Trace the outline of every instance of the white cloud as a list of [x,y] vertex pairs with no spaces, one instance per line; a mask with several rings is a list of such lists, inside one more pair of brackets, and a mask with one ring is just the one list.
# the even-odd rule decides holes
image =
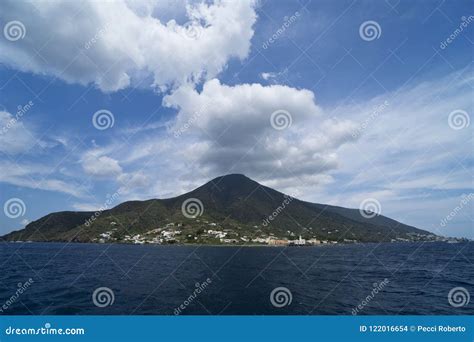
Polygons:
[[118,161],[108,156],[103,155],[103,151],[99,149],[95,149],[86,152],[82,158],[81,163],[84,171],[89,175],[96,177],[108,178],[119,177],[122,173],[122,167],[120,166]]
[[[411,84],[392,92],[386,93],[363,103],[344,106],[333,110],[333,115],[340,120],[350,119],[357,123],[357,128],[354,132],[359,138],[356,143],[344,145],[339,151],[340,167],[331,173],[335,181],[323,190],[304,194],[304,199],[350,207],[357,207],[362,200],[371,197],[377,198],[382,204],[385,215],[422,228],[439,229],[439,221],[448,214],[461,194],[472,190],[472,151],[473,141],[472,126],[457,130],[452,129],[448,122],[449,114],[458,109],[466,111],[471,117],[474,110],[472,102],[472,84],[474,80],[472,72],[465,69],[434,80],[421,82],[414,80]],[[450,228],[452,232],[444,231],[440,233],[447,235],[467,236],[473,233],[466,233],[473,223],[459,218]],[[380,105],[386,102],[389,104],[380,110]]]
[[271,84],[284,84],[288,82],[288,76],[289,71],[286,68],[281,71],[277,72],[264,72],[260,73],[260,77],[264,80]]
[[[465,160],[472,154],[472,126],[459,130],[452,129],[448,122],[449,113],[458,109],[462,109],[472,113],[472,89],[470,85],[474,79],[472,73],[461,71],[437,80],[427,81],[402,88],[395,92],[388,93],[375,98],[361,106],[346,106],[336,110],[335,116],[341,119],[350,118],[359,123],[360,138],[357,144],[347,146],[341,154],[346,166],[346,170],[352,174],[351,184],[362,186],[381,184],[393,188],[418,189],[422,188],[461,189],[468,185],[469,179]],[[372,115],[375,108],[386,101],[390,104],[377,115]],[[460,177],[455,180],[450,179],[453,172]]]
[[30,132],[18,119],[8,112],[4,111],[0,111],[0,151],[10,155],[12,155],[25,152],[29,150],[39,141],[34,137],[34,133]]
[[72,206],[75,210],[80,211],[96,211],[100,209],[101,205],[101,204],[80,203],[79,203],[74,203]]
[[145,188],[149,186],[153,183],[151,177],[146,173],[142,171],[138,171],[130,174],[124,174],[120,176],[118,180],[121,186],[118,192],[124,195],[129,195],[140,189]]
[[45,156],[51,149],[61,144],[59,139],[37,138],[40,134],[30,127],[28,127],[23,123],[25,112],[16,113],[15,116],[5,111],[0,111],[0,153],[9,156],[9,158],[0,159],[0,182],[28,188],[65,193],[77,197],[85,197],[85,188],[72,183],[58,178],[56,174],[54,165],[36,161],[25,162],[24,160],[35,160],[35,157],[50,158]]
[[52,173],[54,170],[50,167],[35,163],[16,163],[0,160],[0,168],[3,172],[0,172],[0,182],[8,183],[12,185],[35,189],[58,192],[64,193],[75,197],[82,198],[86,197],[86,189],[70,179],[66,181],[66,180],[57,179]]
[[[303,179],[311,183],[305,186],[328,182],[328,177],[316,177],[337,167],[338,161],[336,151],[347,142],[355,139],[350,135],[355,126],[348,120],[335,121],[324,117],[322,111],[315,103],[314,94],[308,90],[279,85],[265,86],[258,84],[243,84],[232,86],[223,85],[216,78],[205,83],[200,93],[190,87],[182,87],[172,94],[164,98],[164,105],[180,109],[177,118],[172,128],[172,132],[181,132],[176,147],[182,157],[194,163],[203,171],[215,175],[237,172],[244,173],[261,181],[291,180],[295,183],[302,185]],[[272,124],[272,116],[274,112],[290,117],[291,126],[282,130],[276,130]]]
[[7,22],[14,19],[22,22],[26,29],[25,39],[14,42],[4,39],[0,40],[0,62],[22,71],[57,77],[69,83],[89,84],[94,82],[102,91],[115,91],[127,87],[134,81],[138,84],[151,78],[153,85],[161,89],[216,76],[226,65],[230,57],[245,58],[249,51],[256,16],[252,0],[234,1],[217,1],[211,4],[197,3],[183,8],[187,16],[181,24],[172,19],[164,23],[158,12],[169,6],[175,6],[181,4],[167,1],[160,3],[148,1],[114,1],[110,2],[90,1],[41,2],[8,0],[1,5],[0,22]]
[[267,81],[268,80],[275,78],[277,76],[276,73],[272,72],[264,72],[260,74],[263,79]]

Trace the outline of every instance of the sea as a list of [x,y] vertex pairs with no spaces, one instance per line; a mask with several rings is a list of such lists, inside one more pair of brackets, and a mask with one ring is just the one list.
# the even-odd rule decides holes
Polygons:
[[56,243],[0,243],[0,315],[459,315],[474,314],[474,248],[472,242],[456,243],[433,242],[429,243],[383,243],[327,245],[308,247],[199,246]]

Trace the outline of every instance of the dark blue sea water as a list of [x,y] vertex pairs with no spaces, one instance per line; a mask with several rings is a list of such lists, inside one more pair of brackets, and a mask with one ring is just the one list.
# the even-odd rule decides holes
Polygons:
[[[181,314],[295,314],[299,315],[314,314],[351,315],[356,305],[362,305],[358,315],[387,314],[447,314],[474,314],[474,248],[472,243],[449,244],[445,243],[369,244],[310,247],[235,247],[179,246],[31,243],[5,243],[0,245],[0,307],[4,314],[146,314],[173,315],[182,304]],[[463,287],[473,297],[469,303],[461,307],[453,307],[448,301],[448,292],[455,287]],[[94,305],[92,298],[94,289],[106,287],[113,291],[114,301],[104,308]],[[270,299],[271,293],[276,287],[285,287],[291,294],[291,302],[282,296],[284,307],[275,307]],[[385,278],[389,281],[377,293],[361,304]],[[34,281],[20,295],[16,290],[30,278]],[[196,283],[203,284],[209,278],[211,282],[200,292],[196,294]],[[188,299],[194,292],[195,298]]]

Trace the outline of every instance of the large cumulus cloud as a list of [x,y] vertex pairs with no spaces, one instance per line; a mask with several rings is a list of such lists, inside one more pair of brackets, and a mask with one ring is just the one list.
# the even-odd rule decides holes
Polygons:
[[[0,39],[0,62],[18,70],[56,77],[70,83],[94,84],[103,91],[114,91],[125,88],[133,84],[151,84],[161,90],[187,83],[194,83],[204,78],[216,76],[223,69],[230,58],[245,58],[248,54],[256,16],[252,1],[217,1],[211,4],[203,3],[185,6],[182,22],[160,18],[160,11],[164,10],[163,2],[147,1],[56,1],[48,2],[7,0],[3,1],[0,22],[20,21],[25,27],[25,38],[14,41]],[[177,6],[173,2],[168,6]]]
[[[222,84],[216,78],[205,83],[201,92],[189,87],[182,87],[164,99],[164,104],[179,109],[177,117],[170,130],[181,144],[179,148],[183,157],[213,174],[224,174],[234,172],[244,173],[270,184],[278,180],[280,185],[283,180],[298,183],[313,184],[331,181],[325,173],[337,167],[338,162],[336,152],[343,144],[354,139],[352,132],[356,126],[348,120],[337,120],[326,117],[316,103],[313,92],[281,85],[263,86],[259,84],[242,84],[231,86]],[[279,128],[276,116],[281,116],[284,126]]]

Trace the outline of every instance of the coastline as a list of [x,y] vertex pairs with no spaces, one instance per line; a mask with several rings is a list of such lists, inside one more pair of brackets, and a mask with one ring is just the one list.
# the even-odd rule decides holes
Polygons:
[[70,241],[2,241],[3,243],[12,244],[61,244],[102,245],[133,246],[142,246],[165,247],[191,247],[195,246],[204,247],[233,247],[231,248],[240,247],[250,248],[253,247],[280,248],[315,248],[341,246],[348,246],[355,245],[359,246],[366,245],[382,244],[399,245],[418,243],[433,243],[456,244],[468,243],[473,242],[470,240],[465,240],[454,242],[442,241],[405,241],[401,242],[379,241],[348,243],[334,243],[311,245],[297,246],[299,245],[280,245],[258,244],[193,244],[189,243],[179,244],[162,244],[146,243],[142,244],[130,243],[106,243],[92,242]]

